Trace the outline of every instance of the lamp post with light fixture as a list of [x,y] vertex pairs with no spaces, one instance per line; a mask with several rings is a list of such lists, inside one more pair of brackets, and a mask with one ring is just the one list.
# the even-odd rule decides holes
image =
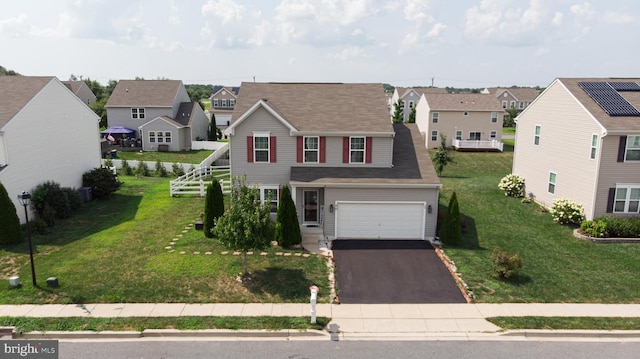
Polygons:
[[28,213],[27,207],[31,198],[31,194],[25,191],[18,195],[18,198],[21,202],[24,207],[26,220],[26,225],[30,257],[30,261],[32,277],[32,283],[35,288],[36,286],[36,276],[33,255],[33,249],[30,229]]

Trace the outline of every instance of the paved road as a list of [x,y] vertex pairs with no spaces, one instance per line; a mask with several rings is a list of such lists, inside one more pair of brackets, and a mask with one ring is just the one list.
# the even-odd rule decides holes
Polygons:
[[429,242],[414,240],[335,240],[332,246],[336,270],[338,294],[343,304],[405,303],[467,303],[448,270],[439,258]]

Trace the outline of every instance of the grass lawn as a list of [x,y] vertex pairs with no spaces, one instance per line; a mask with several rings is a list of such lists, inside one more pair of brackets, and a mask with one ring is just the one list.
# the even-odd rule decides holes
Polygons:
[[505,135],[515,135],[516,129],[515,127],[503,127],[502,130],[502,134]]
[[[640,244],[595,244],[572,237],[572,227],[555,224],[550,216],[536,204],[524,204],[518,199],[505,196],[497,186],[501,178],[511,172],[513,144],[505,143],[505,153],[489,153],[457,152],[453,155],[457,164],[449,164],[443,172],[440,210],[446,210],[452,192],[456,190],[461,214],[466,217],[467,228],[463,235],[463,244],[459,247],[445,248],[445,252],[454,260],[462,277],[474,292],[477,302],[583,302],[606,303],[639,303],[638,290],[640,286]],[[523,267],[517,277],[510,281],[499,280],[492,275],[492,266],[489,256],[493,248],[500,248],[509,252],[519,252],[523,258]]]
[[117,154],[117,159],[126,160],[128,161],[130,165],[135,165],[136,162],[140,160],[145,161],[160,161],[166,163],[186,163],[199,164],[210,155],[214,152],[210,150],[189,150],[191,151],[168,152],[147,151],[143,152],[127,152],[119,151]]
[[[269,249],[266,256],[255,254],[248,256],[249,269],[252,274],[252,281],[241,283],[236,279],[242,271],[242,257],[220,253],[227,250],[215,239],[208,239],[189,225],[198,219],[204,204],[204,198],[183,196],[170,198],[168,179],[149,177],[141,179],[121,176],[125,184],[110,200],[88,202],[79,215],[57,223],[48,235],[34,235],[33,239],[36,246],[35,265],[39,288],[32,288],[27,244],[23,243],[15,247],[0,248],[0,304],[38,303],[165,302],[185,302],[190,303],[213,302],[308,302],[309,286],[314,283],[323,288],[318,298],[319,302],[329,302],[328,270],[325,258],[294,256],[304,251],[285,250],[275,247]],[[23,287],[18,289],[8,289],[8,277],[19,273]],[[46,278],[58,276],[60,288],[46,288]],[[290,252],[292,256],[278,256],[275,252]]]
[[640,318],[625,318],[581,317],[497,317],[493,318],[487,318],[487,320],[504,329],[533,329],[556,330],[640,330]]

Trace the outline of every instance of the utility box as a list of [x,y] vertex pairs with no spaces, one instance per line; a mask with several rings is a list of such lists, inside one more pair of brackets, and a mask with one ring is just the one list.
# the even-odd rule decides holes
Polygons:
[[92,200],[92,191],[91,187],[82,187],[77,191],[79,191],[84,201],[84,202],[88,202]]

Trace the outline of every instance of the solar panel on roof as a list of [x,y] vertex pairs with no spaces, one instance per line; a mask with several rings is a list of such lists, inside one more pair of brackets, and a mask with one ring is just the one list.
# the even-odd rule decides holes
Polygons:
[[608,83],[614,90],[619,91],[640,91],[640,86],[638,83],[634,82],[608,82]]
[[640,112],[623,97],[618,92],[610,83],[604,82],[578,82],[579,85],[605,112],[611,116],[640,116]]

